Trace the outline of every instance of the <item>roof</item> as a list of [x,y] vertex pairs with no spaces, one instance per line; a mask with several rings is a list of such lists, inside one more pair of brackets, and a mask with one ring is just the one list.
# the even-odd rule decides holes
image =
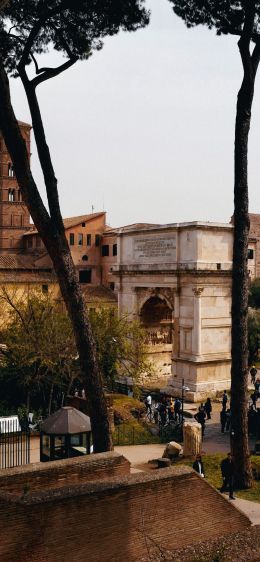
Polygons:
[[28,123],[18,120],[18,125],[21,127],[28,127],[32,128],[32,125],[29,123]]
[[[78,225],[79,224],[84,222],[88,222],[100,216],[102,216],[106,214],[105,212],[100,212],[98,213],[93,213],[85,215],[80,215],[80,216],[64,218],[63,222],[65,229],[71,228]],[[25,236],[31,235],[33,234],[37,234],[38,232],[37,228],[33,225],[31,229],[32,230],[30,230],[23,235]]]
[[65,229],[68,228],[75,226],[83,222],[88,222],[100,216],[103,216],[107,213],[103,212],[98,212],[100,213],[95,213],[84,215],[74,217],[70,217],[63,219],[63,221]]
[[83,433],[91,431],[91,424],[89,416],[70,406],[65,406],[67,407],[63,407],[52,415],[47,418],[47,420],[42,423],[41,427],[41,431],[48,434],[52,434],[61,435]]
[[[36,257],[32,255],[16,254],[5,254],[0,256],[0,270],[13,270],[17,269],[22,270],[42,269],[46,270],[46,266],[41,267],[41,266],[35,264]],[[47,268],[48,270],[51,268]]]
[[81,284],[81,289],[83,293],[85,299],[87,303],[97,303],[102,302],[113,303],[111,304],[117,303],[117,298],[113,291],[101,285],[102,286],[94,286],[85,284]]

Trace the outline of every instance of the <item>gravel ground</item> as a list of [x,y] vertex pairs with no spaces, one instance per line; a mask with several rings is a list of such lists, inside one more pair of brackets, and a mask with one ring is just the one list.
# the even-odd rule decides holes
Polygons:
[[153,544],[148,539],[147,546],[150,555],[137,561],[140,562],[260,562],[260,526],[253,526],[242,532],[227,535],[219,539],[193,545],[180,550],[176,550],[172,552],[166,551]]

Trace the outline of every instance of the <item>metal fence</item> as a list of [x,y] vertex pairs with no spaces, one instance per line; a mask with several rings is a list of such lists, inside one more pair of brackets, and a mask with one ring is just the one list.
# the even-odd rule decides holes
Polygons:
[[117,425],[113,434],[113,442],[115,446],[124,445],[135,445],[151,443],[153,439],[152,435],[149,436],[145,430],[142,432],[139,428],[135,430],[135,427],[130,427],[124,424]]
[[172,422],[163,426],[159,424],[158,434],[152,435],[146,429],[142,432],[139,428],[131,427],[124,423],[117,425],[113,434],[113,442],[115,446],[124,445],[136,445],[143,444],[156,443],[160,442],[165,443],[173,440],[178,442],[182,442],[183,436],[182,427],[182,423],[176,423]]
[[30,429],[22,430],[18,421],[10,418],[5,419],[1,418],[0,423],[0,469],[12,468],[30,463]]

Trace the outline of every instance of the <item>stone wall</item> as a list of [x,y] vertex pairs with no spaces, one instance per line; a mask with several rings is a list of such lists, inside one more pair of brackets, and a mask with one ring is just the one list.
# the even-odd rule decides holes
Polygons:
[[[250,526],[248,519],[193,471],[186,467],[176,467],[147,474],[143,473],[107,479],[103,481],[66,485],[61,488],[32,491],[22,496],[18,496],[5,490],[3,486],[0,492],[0,525],[1,529],[0,558],[3,562],[101,562],[133,562],[147,554],[147,547],[158,544],[161,548],[172,549],[219,537],[227,533],[238,531]],[[69,461],[63,461],[65,466]]]

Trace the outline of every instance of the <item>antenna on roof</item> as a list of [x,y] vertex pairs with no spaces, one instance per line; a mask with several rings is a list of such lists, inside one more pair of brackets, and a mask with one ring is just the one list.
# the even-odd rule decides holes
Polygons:
[[91,211],[92,209],[92,215],[94,212],[94,206],[92,204]]

